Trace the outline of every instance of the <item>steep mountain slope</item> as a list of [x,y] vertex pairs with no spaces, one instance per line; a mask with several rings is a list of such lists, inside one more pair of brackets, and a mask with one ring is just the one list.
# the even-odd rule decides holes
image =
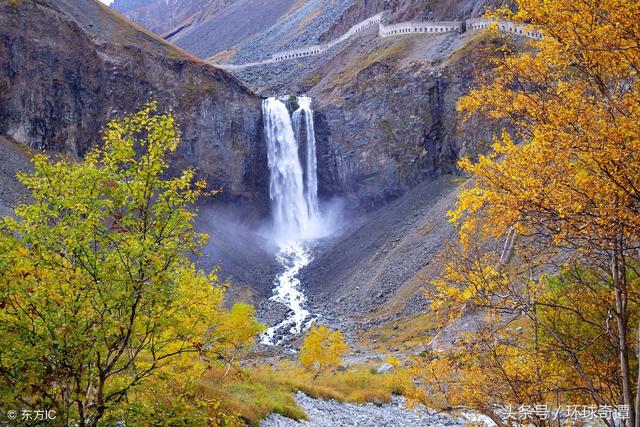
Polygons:
[[465,180],[456,177],[443,176],[434,181],[421,183],[404,195],[385,206],[354,221],[338,236],[325,242],[311,265],[304,270],[303,279],[307,293],[311,296],[312,306],[331,324],[336,324],[349,331],[364,332],[373,325],[403,315],[414,314],[427,309],[422,290],[435,275],[440,265],[439,258],[447,243],[454,235],[453,226],[446,221],[446,213],[453,206],[459,186]]
[[314,99],[319,162],[319,183],[321,192],[326,196],[338,194],[348,198],[353,206],[370,209],[401,195],[422,181],[431,180],[442,174],[456,173],[456,162],[461,155],[473,155],[484,150],[491,134],[499,129],[474,117],[467,121],[456,109],[458,98],[473,86],[474,76],[489,71],[503,44],[519,47],[523,41],[482,31],[471,31],[460,35],[454,33],[435,35],[424,34],[404,35],[381,39],[374,28],[321,55],[233,71],[242,80],[253,83],[258,93],[308,93]]
[[[397,197],[419,183],[456,170],[456,163],[461,153],[472,154],[484,148],[478,145],[477,130],[483,123],[464,123],[456,109],[457,100],[473,82],[472,72],[486,70],[500,40],[479,40],[477,31],[462,34],[410,35],[382,39],[377,36],[377,28],[372,27],[321,55],[231,71],[262,95],[308,93],[315,99],[318,140],[320,190],[326,196],[341,195],[347,197],[355,208],[373,209],[383,202]],[[338,37],[356,23],[381,11],[387,11],[386,21],[465,19],[481,15],[486,9],[503,5],[502,0],[461,0],[453,2],[405,0],[311,0],[297,5],[266,28],[256,26],[255,17],[282,15],[286,5],[282,2],[251,2],[251,8],[245,7],[246,0],[238,0],[205,23],[193,27],[173,40],[200,56],[207,56],[229,46],[215,55],[214,61],[240,63],[266,59],[275,51],[309,45]]]
[[[392,319],[429,316],[422,290],[440,269],[443,250],[454,235],[444,215],[453,205],[460,180],[450,175],[457,173],[456,161],[463,155],[472,155],[484,151],[492,133],[500,130],[474,117],[466,121],[456,109],[458,98],[472,87],[475,75],[488,72],[504,44],[521,49],[521,40],[481,31],[433,35],[417,34],[381,39],[373,27],[322,55],[234,71],[235,75],[263,95],[297,93],[307,93],[314,99],[320,192],[326,197],[342,196],[350,210],[359,211],[358,218],[339,236],[321,243],[314,260],[305,270],[302,278],[314,312],[321,313],[321,321],[348,331],[352,338],[382,334],[376,330]],[[266,58],[274,51],[313,44],[340,36],[352,25],[381,11],[391,11],[387,18],[391,22],[414,20],[460,20],[481,15],[487,7],[502,6],[500,0],[420,1],[375,0],[355,1],[310,0],[266,30],[259,31],[217,56],[219,61],[240,63]],[[216,39],[215,32],[208,35],[194,27],[192,32],[199,56],[216,50],[208,39]]]
[[112,8],[122,13],[129,18],[158,34],[163,34],[173,31],[180,31],[187,27],[204,21],[236,0],[116,0],[111,4]]
[[365,0],[363,1],[354,1],[320,37],[320,41],[327,41],[339,36],[345,32],[354,24],[383,11],[389,11],[389,22],[420,21],[434,21],[461,20],[480,16],[488,9],[496,8],[505,4],[504,0],[460,0],[456,1],[440,0]]
[[0,3],[0,134],[33,148],[65,152],[80,155],[100,139],[100,130],[111,117],[132,111],[155,97],[161,109],[173,109],[182,128],[182,143],[173,163],[176,169],[193,164],[211,185],[224,188],[222,199],[243,201],[258,208],[258,212],[266,208],[266,153],[263,147],[260,99],[229,74],[199,61],[138,26],[95,0],[33,0]]
[[[446,220],[446,212],[454,206],[458,185],[465,180],[449,175],[458,173],[456,163],[462,155],[472,156],[485,151],[493,133],[500,131],[500,126],[491,125],[474,116],[467,120],[456,108],[458,99],[472,87],[477,76],[488,72],[505,50],[526,48],[522,39],[484,31],[432,35],[424,34],[404,35],[382,39],[371,29],[321,55],[235,71],[239,78],[253,85],[260,94],[308,93],[314,100],[320,188],[325,197],[340,195],[348,200],[347,206],[360,209],[357,220],[338,237],[322,243],[312,263],[305,269],[302,279],[314,312],[321,314],[321,322],[344,329],[354,341],[361,337],[365,346],[376,340],[414,339],[408,335],[421,336],[412,345],[422,349],[431,339],[427,332],[434,322],[423,291],[441,269],[446,246],[454,237],[453,227]],[[470,314],[461,330],[477,325],[478,315]],[[398,344],[399,351],[410,350]]]
[[[397,197],[424,180],[430,180],[444,173],[455,173],[457,160],[461,154],[473,154],[484,149],[476,132],[483,127],[482,136],[488,136],[493,130],[474,120],[465,123],[456,110],[457,99],[473,84],[473,73],[486,71],[503,41],[502,37],[488,37],[485,32],[471,31],[460,35],[455,33],[396,36],[385,39],[377,37],[377,27],[373,26],[320,55],[231,71],[261,95],[307,93],[314,98],[318,133],[320,189],[327,196],[339,194],[348,197],[359,208],[373,209],[383,202]],[[311,0],[293,11],[275,24],[216,56],[215,61],[241,63],[263,59],[278,50],[309,45],[337,37],[354,24],[381,11],[388,11],[387,21],[463,19],[481,15],[487,8],[502,6],[500,0],[420,1],[371,0],[355,2],[351,0]],[[209,49],[211,36],[194,29],[199,36],[198,49]]]
[[32,165],[30,162],[32,153],[30,149],[10,141],[4,137],[0,137],[0,216],[11,214],[11,209],[16,203],[27,199],[27,193],[25,188],[17,179],[17,173],[23,171],[29,171],[33,169]]
[[[323,10],[326,0],[314,0],[303,2],[291,0],[116,0],[111,6],[145,27],[165,37],[172,42],[203,58],[209,57],[229,49],[226,56],[231,55],[243,46],[247,47],[248,51],[244,56],[258,54],[265,46],[270,49],[285,42],[289,35],[276,31],[276,37],[268,37],[273,29],[282,29],[282,25],[293,19],[299,24],[313,15],[323,15]],[[351,0],[342,0],[338,3],[346,3]]]
[[486,9],[504,5],[502,0],[461,0],[454,2],[435,0],[426,1],[420,0],[309,0],[304,2],[288,0],[116,0],[112,7],[149,29],[163,35],[176,44],[203,58],[217,56],[227,62],[247,62],[265,58],[275,51],[327,41],[340,36],[350,27],[360,21],[383,11],[389,11],[388,20],[394,22],[413,20],[442,20],[465,19],[481,15]]
[[310,93],[317,101],[322,174],[320,181],[325,192],[352,197],[366,207],[372,207],[401,195],[421,182],[432,180],[443,174],[457,173],[457,160],[463,155],[473,155],[486,149],[485,142],[497,128],[474,119],[467,121],[456,107],[459,97],[465,93],[473,83],[474,74],[489,70],[497,47],[502,45],[502,40],[482,33],[468,33],[462,36],[454,35],[430,36],[424,35],[354,41],[347,55],[338,55],[307,74],[298,82],[312,87],[296,87]]
[[[364,34],[334,53],[317,59],[292,61],[298,71],[288,84],[289,90],[307,92],[315,99],[321,186],[325,194],[340,194],[370,211],[336,240],[328,242],[304,273],[303,280],[315,306],[329,324],[338,324],[367,348],[376,348],[376,342],[384,341],[392,351],[419,351],[429,343],[434,322],[424,292],[442,268],[447,246],[456,237],[453,228],[446,220],[446,212],[453,208],[459,186],[466,180],[449,174],[458,174],[456,163],[461,156],[474,156],[485,151],[493,133],[500,132],[500,127],[473,116],[467,120],[456,108],[457,100],[472,87],[478,75],[490,72],[503,47],[523,49],[523,40],[483,31],[472,31],[459,35],[411,35],[382,39],[373,34]],[[470,313],[459,326],[461,331],[476,327],[479,314]],[[457,334],[451,333],[447,339],[453,340]],[[279,81],[272,83],[278,92]]]
[[[161,0],[117,0],[112,6],[148,28],[166,36],[170,41],[202,58],[220,55],[229,61],[232,57],[236,61],[253,60],[268,55],[275,50],[316,42],[320,34],[329,28],[342,13],[352,4],[354,0],[310,0],[306,1],[286,0],[191,0],[180,2]],[[170,20],[172,30],[166,34],[168,26],[155,23],[159,19]]]
[[187,27],[171,36],[170,41],[202,58],[207,58],[227,49],[235,49],[239,45],[249,40],[258,41],[262,38],[257,36],[278,23],[298,4],[295,0],[236,0],[232,4],[200,22]]

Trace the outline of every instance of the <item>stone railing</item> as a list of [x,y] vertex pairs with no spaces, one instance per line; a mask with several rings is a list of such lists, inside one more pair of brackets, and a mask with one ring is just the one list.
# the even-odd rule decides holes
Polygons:
[[378,36],[386,37],[409,34],[440,34],[454,32],[462,33],[471,30],[483,29],[495,25],[498,30],[509,33],[538,40],[543,37],[540,32],[525,24],[506,21],[496,21],[484,18],[475,18],[464,21],[444,21],[408,22],[385,25],[381,21],[386,12],[382,12],[352,26],[348,31],[338,38],[322,44],[277,52],[271,55],[271,58],[263,61],[240,64],[212,64],[228,70],[236,70],[288,60],[318,55],[370,27],[378,24]]
[[481,18],[474,18],[466,21],[466,29],[471,30],[487,28],[493,25],[496,25],[497,29],[501,31],[518,35],[539,40],[543,37],[541,32],[536,30],[529,25],[508,21],[499,21],[497,22],[491,19]]
[[379,26],[379,36],[384,37],[413,33],[434,33],[457,32],[463,32],[463,22],[446,21],[436,22],[407,22],[395,24],[385,25],[381,23]]
[[283,51],[273,54],[271,59],[274,61],[279,61],[288,59],[292,59],[319,54],[346,40],[352,36],[360,32],[373,25],[380,24],[383,14],[384,13],[379,13],[351,27],[348,31],[338,38],[326,43],[307,47]]

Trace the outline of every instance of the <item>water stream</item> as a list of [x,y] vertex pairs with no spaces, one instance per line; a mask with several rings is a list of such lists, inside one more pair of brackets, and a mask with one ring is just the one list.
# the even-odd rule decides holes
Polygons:
[[[298,275],[301,270],[312,261],[310,246],[311,241],[323,232],[320,218],[317,191],[317,169],[316,148],[311,100],[307,97],[297,97],[298,108],[291,115],[284,101],[271,96],[263,101],[263,110],[270,176],[270,194],[273,222],[273,233],[279,248],[276,259],[284,270],[274,279],[274,294],[271,299],[284,304],[290,309],[290,313],[286,319],[266,331],[261,339],[263,343],[273,345],[279,344],[288,335],[302,332],[312,320],[309,312],[305,307],[306,299],[301,289],[301,283]],[[306,146],[301,160],[300,147]]]

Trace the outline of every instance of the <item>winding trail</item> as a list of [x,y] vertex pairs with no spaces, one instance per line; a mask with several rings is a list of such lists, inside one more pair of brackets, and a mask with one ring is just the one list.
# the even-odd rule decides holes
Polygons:
[[453,32],[463,33],[469,30],[476,30],[488,28],[494,25],[499,31],[538,40],[542,39],[542,33],[528,25],[511,21],[500,21],[484,18],[474,18],[463,21],[412,21],[386,25],[382,21],[388,11],[384,11],[357,23],[341,36],[326,43],[277,52],[273,53],[270,59],[262,61],[239,64],[221,64],[213,62],[213,57],[204,61],[230,71],[271,64],[282,61],[298,59],[305,57],[319,55],[358,34],[364,30],[374,25],[378,25],[378,36],[383,38],[411,34],[441,34]]

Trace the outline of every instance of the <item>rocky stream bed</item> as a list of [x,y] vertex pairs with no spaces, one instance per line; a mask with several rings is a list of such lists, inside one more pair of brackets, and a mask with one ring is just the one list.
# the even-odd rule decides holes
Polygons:
[[309,419],[305,421],[296,421],[277,414],[272,414],[262,422],[261,427],[293,427],[298,426],[321,427],[409,427],[426,426],[461,426],[469,424],[467,420],[453,418],[445,414],[430,411],[422,407],[408,409],[402,397],[394,397],[389,404],[375,404],[371,403],[363,404],[342,403],[332,400],[314,399],[299,391],[295,396],[296,401],[300,407],[304,409]]

